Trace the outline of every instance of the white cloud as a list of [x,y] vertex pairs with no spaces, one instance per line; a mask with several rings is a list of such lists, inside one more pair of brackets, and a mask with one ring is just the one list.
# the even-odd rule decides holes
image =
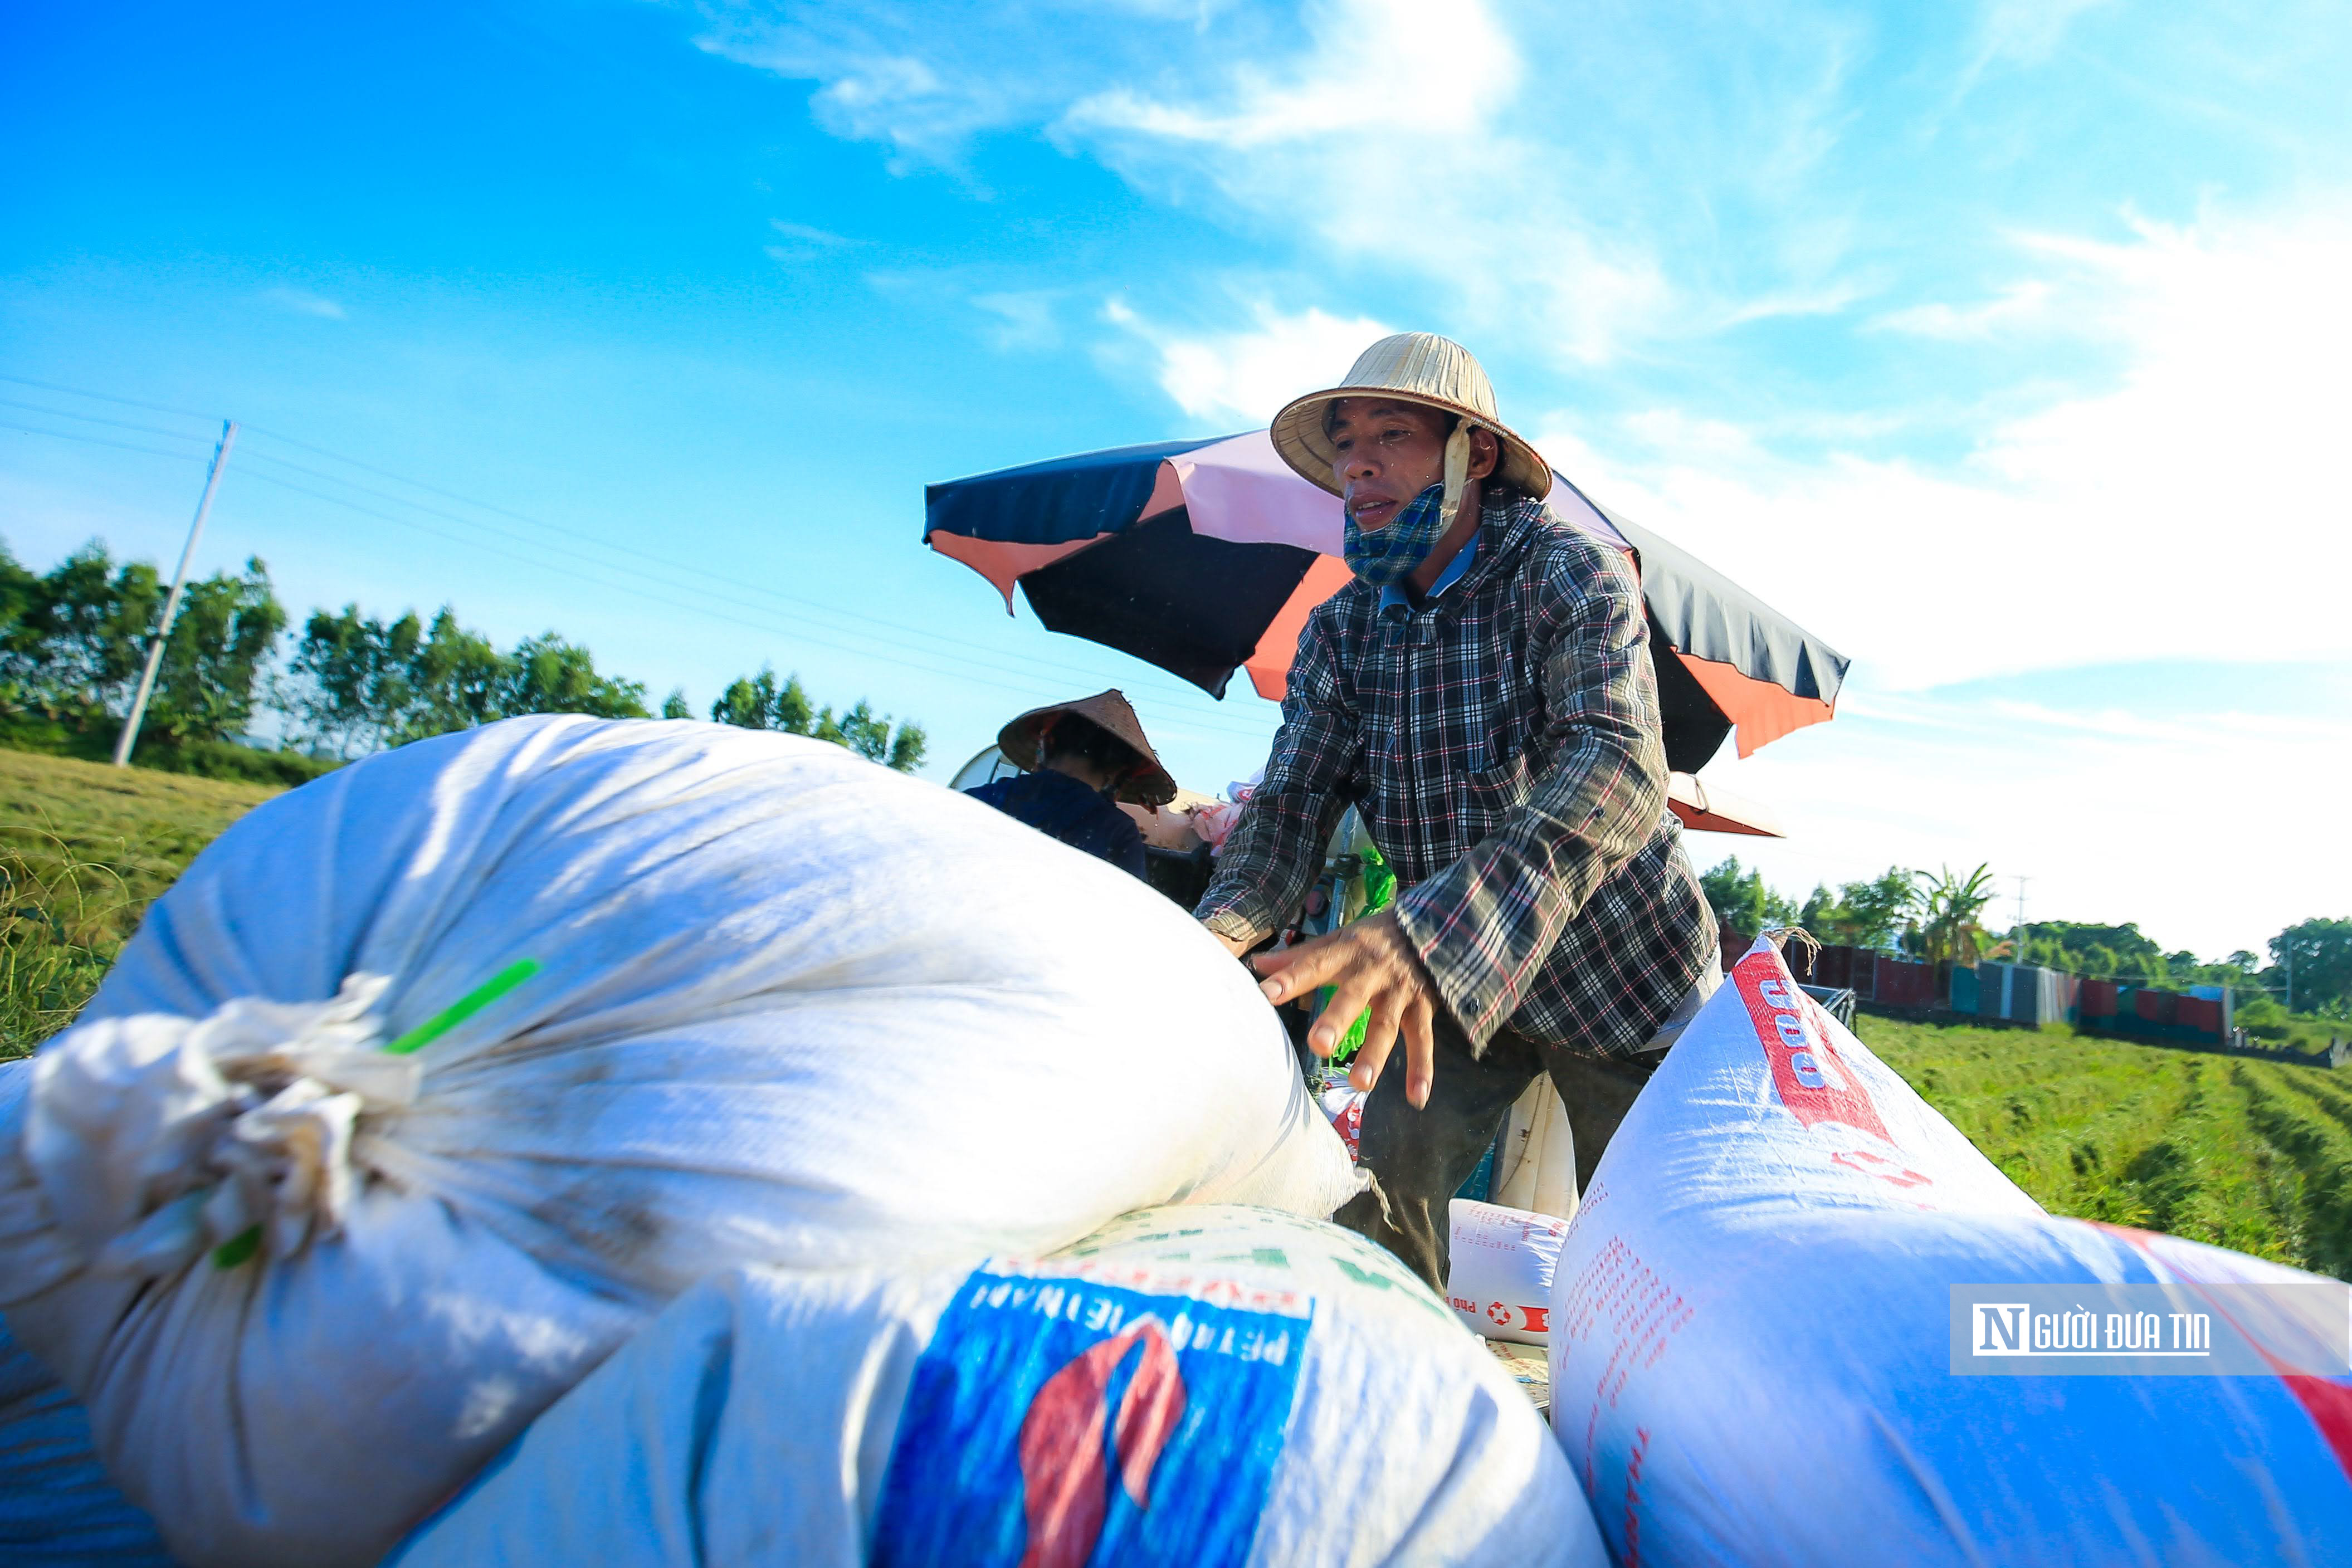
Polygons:
[[1779,808],[1791,832],[1786,843],[1695,836],[1690,850],[1704,863],[1733,852],[1763,867],[1772,884],[1801,898],[1815,883],[1866,878],[1890,864],[1969,867],[1985,861],[2002,877],[1999,924],[2013,915],[2014,875],[2029,876],[2027,917],[2137,922],[2163,946],[2218,956],[2241,946],[2255,949],[2287,923],[2343,911],[2342,889],[2352,884],[2352,836],[2295,831],[2334,779],[2352,769],[2352,725],[2315,722],[2271,724],[2233,713],[2070,713],[2024,702],[1974,702],[1872,693],[1864,685],[1832,725],[1790,737],[1743,762],[1718,761],[1707,777]]
[[[1738,428],[1665,410],[1588,423],[1560,415],[1538,423],[1539,445],[1597,496],[1696,553],[1857,660],[1839,721],[1711,770],[1727,786],[1780,807],[1793,831],[1785,846],[1696,841],[1703,859],[1738,852],[1790,891],[1900,864],[1977,863],[2032,876],[2030,914],[2140,922],[2164,944],[2217,955],[2336,906],[2352,878],[2352,836],[2302,825],[2352,777],[2352,725],[2325,695],[2352,683],[2352,620],[2342,613],[2343,584],[2352,579],[2352,511],[2338,472],[2345,407],[2337,369],[2352,355],[2352,203],[2332,209],[2263,220],[2210,216],[2190,227],[2143,226],[2123,245],[2045,241],[2047,327],[2091,335],[2121,359],[2113,385],[1992,423],[1969,457],[1948,466],[1839,455],[1797,462]],[[2245,663],[2241,680],[2148,678],[2130,703],[2065,703],[2032,695],[2077,666],[2150,660]],[[2342,676],[2304,685],[2289,712],[2259,711],[2279,659],[2335,660]],[[2037,672],[1994,697],[1935,690],[1997,672]]]
[[835,250],[861,245],[865,242],[812,225],[781,219],[771,219],[770,227],[787,241],[824,250]]
[[277,287],[263,291],[261,298],[276,307],[295,313],[327,319],[341,320],[346,319],[346,311],[341,305],[331,299],[310,291],[288,287]]
[[2013,285],[1982,304],[1962,308],[1941,302],[1931,302],[1882,314],[1868,322],[1869,329],[1949,341],[1979,340],[2025,326],[2047,325],[2052,288],[2048,283],[2035,278]]
[[1063,340],[1056,309],[1068,292],[1059,288],[990,292],[973,296],[971,303],[993,319],[987,335],[992,345],[1003,350],[1034,350],[1054,348]]
[[1365,317],[1337,318],[1316,308],[1287,316],[1261,302],[1253,308],[1254,326],[1237,330],[1201,334],[1174,331],[1147,320],[1116,299],[1106,306],[1106,318],[1142,340],[1156,354],[1155,376],[1165,392],[1187,414],[1198,420],[1263,425],[1293,396],[1338,382],[1362,350],[1395,329]]
[[2052,57],[2067,30],[2084,14],[2114,4],[2116,0],[1988,0],[1979,17],[1977,57],[1969,74],[1971,78],[1994,62],[2004,61],[2028,67],[2042,64]]
[[1210,88],[1215,100],[1152,98],[1121,86],[1073,104],[1062,122],[1070,130],[1121,131],[1244,152],[1354,132],[1373,133],[1387,146],[1409,137],[1459,137],[1481,134],[1517,92],[1524,68],[1515,47],[1481,0],[1431,5],[1418,0],[1346,0],[1308,8],[1307,47],[1275,71],[1247,60],[1234,67],[1227,81]]
[[[1098,160],[1143,193],[1211,209],[1233,228],[1274,239],[1339,289],[1380,279],[1409,287],[1422,302],[1412,325],[1490,340],[1507,334],[1529,358],[1570,370],[1596,367],[1767,318],[1835,313],[1860,292],[1841,272],[1850,238],[1843,200],[1802,189],[1838,140],[1847,63],[1860,52],[1860,27],[1843,16],[1806,11],[1720,17],[1714,46],[1694,57],[1685,26],[1642,13],[1554,15],[1495,0],[1309,0],[1300,7],[1186,7],[1142,3],[1118,26],[1064,0],[1025,5],[720,6],[703,47],[814,86],[811,110],[829,131],[891,146],[893,168],[963,170],[971,139],[995,129],[1043,128],[1066,150]],[[1768,214],[1771,234],[1723,244],[1727,211]]]
[[2187,229],[2147,225],[2126,245],[2045,242],[2053,316],[2105,341],[2124,363],[2113,386],[1992,423],[1967,460],[1946,467],[1846,455],[1794,462],[1730,429],[1664,411],[1589,423],[1559,414],[1532,423],[1547,453],[1613,506],[1690,547],[1902,687],[1940,684],[1991,672],[2168,656],[2238,659],[2339,655],[2352,650],[2352,619],[2341,613],[2342,583],[2352,577],[2352,510],[2339,476],[2344,415],[2339,367],[2352,359],[2352,204],[2341,211],[2261,221],[2212,218]]

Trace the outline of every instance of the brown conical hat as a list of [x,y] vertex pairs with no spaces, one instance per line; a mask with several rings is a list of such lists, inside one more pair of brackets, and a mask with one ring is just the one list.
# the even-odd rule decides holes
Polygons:
[[1041,764],[1041,739],[1049,722],[1064,714],[1076,715],[1101,727],[1137,753],[1144,768],[1120,784],[1114,793],[1117,799],[1157,809],[1175,797],[1178,786],[1157,758],[1134,711],[1121,692],[1115,688],[1094,695],[1040,707],[1017,716],[1001,729],[997,746],[1009,761],[1025,771],[1034,771]]
[[1496,435],[1500,447],[1498,477],[1538,498],[1549,495],[1554,481],[1549,465],[1532,445],[1499,420],[1492,385],[1476,359],[1459,344],[1431,333],[1403,333],[1377,341],[1360,356],[1342,384],[1295,399],[1276,415],[1269,429],[1274,446],[1288,465],[1305,479],[1336,494],[1341,491],[1333,476],[1338,452],[1323,431],[1325,413],[1331,402],[1347,398],[1379,399],[1414,403],[1454,414]]

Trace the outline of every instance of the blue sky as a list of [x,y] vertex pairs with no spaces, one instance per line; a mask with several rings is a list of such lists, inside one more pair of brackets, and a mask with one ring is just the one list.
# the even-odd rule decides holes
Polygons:
[[1591,491],[1731,573],[1857,660],[1842,717],[1710,774],[1781,809],[1790,841],[1695,840],[1699,858],[1752,850],[1783,887],[1944,861],[2026,875],[2029,915],[2140,920],[2168,946],[2253,946],[2288,920],[2352,909],[2352,834],[2310,823],[2352,777],[2351,514],[2336,458],[2352,407],[2352,12],[2343,5],[2154,5],[2118,0],[1912,6],[1128,4],[703,7],[550,1],[445,7],[22,8],[0,23],[0,373],[142,401],[167,413],[0,382],[0,423],[154,450],[0,430],[0,538],[42,567],[87,538],[168,559],[200,483],[208,414],[246,421],[203,564],[264,556],[290,604],[454,605],[502,640],[556,626],[618,670],[702,704],[761,662],[926,723],[944,769],[1023,706],[1120,684],[1186,783],[1213,789],[1262,758],[1275,709],[1242,694],[1221,706],[1124,658],[1007,620],[981,580],[919,548],[922,483],[1076,449],[1246,427],[1390,329],[1445,330],[1483,355],[1511,421]]

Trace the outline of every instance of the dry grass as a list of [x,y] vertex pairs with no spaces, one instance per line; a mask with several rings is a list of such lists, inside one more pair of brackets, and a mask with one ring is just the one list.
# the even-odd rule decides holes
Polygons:
[[271,787],[129,769],[25,752],[0,749],[0,1058],[22,1055],[73,1019],[151,903],[213,838],[251,807],[278,791]]

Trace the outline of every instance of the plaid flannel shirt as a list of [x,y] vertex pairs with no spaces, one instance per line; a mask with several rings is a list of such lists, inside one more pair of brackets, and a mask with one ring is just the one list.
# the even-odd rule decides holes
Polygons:
[[1307,894],[1340,812],[1353,802],[1407,890],[1396,901],[1397,918],[1444,1003],[1477,1051],[1503,1026],[1542,1043],[1600,1055],[1637,1052],[1696,982],[1717,940],[1715,924],[1665,806],[1666,767],[1645,612],[1633,568],[1622,550],[1559,521],[1543,503],[1520,497],[1485,507],[1476,559],[1459,582],[1419,610],[1384,617],[1377,589],[1353,582],[1314,611],[1302,634],[1268,768],[1229,841],[1196,915],[1220,935],[1254,939],[1278,928]]

